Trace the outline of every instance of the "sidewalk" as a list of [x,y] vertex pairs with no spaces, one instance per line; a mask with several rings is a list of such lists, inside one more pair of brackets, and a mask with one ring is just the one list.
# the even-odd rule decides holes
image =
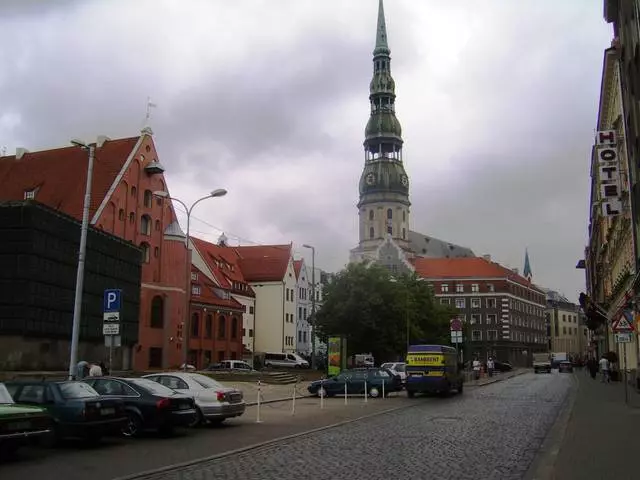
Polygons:
[[508,379],[531,371],[530,369],[519,368],[511,371],[502,373],[498,372],[494,373],[492,377],[490,377],[485,373],[481,378],[477,380],[473,379],[473,372],[465,372],[465,387],[483,386]]
[[[640,438],[640,394],[630,385],[628,391],[630,407],[625,404],[624,386],[622,382],[606,384],[601,383],[600,378],[593,380],[581,370],[577,370],[574,376],[577,386],[573,407],[567,419],[563,437],[558,438],[556,447],[557,455],[555,464],[548,478],[567,480],[628,480],[640,478],[640,462],[637,456],[637,443]],[[562,413],[556,422],[562,422]]]

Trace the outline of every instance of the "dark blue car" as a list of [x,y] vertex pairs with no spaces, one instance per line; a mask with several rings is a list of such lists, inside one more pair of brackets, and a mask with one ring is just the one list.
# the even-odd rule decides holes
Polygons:
[[338,375],[322,380],[315,381],[310,384],[308,388],[309,392],[314,395],[331,397],[337,395],[345,395],[345,385],[347,395],[358,394],[363,396],[366,391],[369,396],[374,398],[382,396],[384,383],[384,395],[396,391],[402,390],[402,382],[400,378],[387,369],[372,367],[374,368],[358,368],[349,370],[345,370]]
[[16,403],[39,406],[46,409],[54,420],[54,433],[56,438],[77,437],[92,441],[98,441],[102,436],[119,432],[126,423],[127,419],[122,400],[102,396],[87,384],[79,381],[55,381],[22,380],[5,382],[6,387]]

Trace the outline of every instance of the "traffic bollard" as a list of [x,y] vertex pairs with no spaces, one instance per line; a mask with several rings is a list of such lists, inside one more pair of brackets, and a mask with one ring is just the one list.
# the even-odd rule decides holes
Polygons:
[[347,383],[345,383],[344,388],[344,404],[346,405],[348,404]]
[[262,423],[261,419],[260,418],[261,396],[261,382],[262,381],[258,380],[257,402],[256,408],[257,410],[256,423]]
[[382,397],[384,400],[385,396],[385,383],[386,383],[383,378],[382,385]]
[[320,389],[320,408],[323,409],[324,407],[324,393],[323,380],[321,380]]
[[296,397],[297,383],[297,379],[295,385],[294,383],[292,402],[292,410],[291,415],[295,415]]
[[364,401],[366,404],[368,400],[367,399],[368,397],[367,382],[365,378],[364,385]]

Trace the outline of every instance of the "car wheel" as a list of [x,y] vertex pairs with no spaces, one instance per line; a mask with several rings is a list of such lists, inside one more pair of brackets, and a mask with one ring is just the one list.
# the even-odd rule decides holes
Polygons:
[[317,396],[326,398],[328,396],[327,393],[326,389],[324,387],[320,387],[317,392]]
[[415,392],[408,390],[407,389],[407,394],[408,398],[414,398],[415,394]]
[[206,423],[205,420],[204,416],[199,408],[196,407],[196,416],[193,422],[191,422],[188,426],[189,428],[193,428],[198,426],[199,425]]
[[133,412],[127,412],[127,422],[121,430],[122,435],[129,438],[138,436],[140,432],[142,421],[141,417],[137,413]]
[[380,396],[380,390],[377,388],[379,387],[371,387],[369,390],[369,396],[373,398],[376,398]]

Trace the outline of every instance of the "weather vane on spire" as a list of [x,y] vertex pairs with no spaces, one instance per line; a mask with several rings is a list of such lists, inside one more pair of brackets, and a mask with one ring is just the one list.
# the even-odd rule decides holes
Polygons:
[[148,125],[150,118],[151,112],[151,108],[156,108],[157,106],[155,103],[151,102],[151,99],[148,95],[147,100],[147,102],[145,120],[145,126],[149,126]]

